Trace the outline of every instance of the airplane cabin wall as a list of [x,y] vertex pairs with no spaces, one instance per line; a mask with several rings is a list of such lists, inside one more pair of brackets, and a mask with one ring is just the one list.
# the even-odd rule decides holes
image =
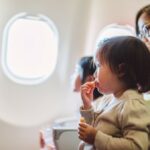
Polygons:
[[95,47],[95,43],[98,35],[101,30],[107,25],[114,23],[123,24],[128,24],[134,27],[135,27],[135,17],[138,10],[144,6],[148,4],[150,4],[149,0],[131,0],[133,1],[125,0],[94,0],[92,4],[91,2],[91,12],[89,22],[88,29],[85,52],[88,54],[90,54],[94,51],[92,51]]
[[98,0],[60,0],[25,0],[27,1],[19,0],[0,0],[0,47],[2,47],[2,37],[4,28],[9,19],[18,13],[23,12],[27,12],[34,15],[41,13],[52,19],[58,30],[59,36],[59,44],[57,65],[51,77],[43,83],[31,86],[16,84],[5,76],[0,65],[0,139],[0,150],[39,150],[38,132],[40,128],[49,124],[51,124],[57,118],[69,116],[73,116],[78,110],[81,101],[79,94],[74,94],[70,88],[70,76],[74,69],[74,66],[79,57],[85,55],[92,54],[96,38],[99,32],[105,25],[116,22],[121,23],[128,23],[134,26],[134,18],[138,9],[147,4],[149,0]]

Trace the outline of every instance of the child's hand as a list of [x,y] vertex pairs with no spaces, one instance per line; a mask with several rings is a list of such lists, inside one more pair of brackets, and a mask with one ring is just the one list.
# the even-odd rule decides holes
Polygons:
[[97,132],[97,130],[91,126],[85,123],[80,122],[79,125],[78,131],[79,137],[80,139],[90,144],[94,144],[95,137]]
[[92,82],[88,82],[81,86],[81,96],[83,101],[84,109],[88,109],[91,108],[91,103],[93,99],[93,92],[95,88],[95,82],[94,81]]

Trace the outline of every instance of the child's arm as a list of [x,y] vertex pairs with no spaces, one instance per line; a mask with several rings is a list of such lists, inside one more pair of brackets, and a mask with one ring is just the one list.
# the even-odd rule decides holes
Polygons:
[[97,132],[95,138],[94,144],[93,144],[96,148],[98,150],[130,150],[148,150],[148,143],[149,145],[148,137],[148,133],[144,131],[137,130],[137,131],[133,129],[129,129],[131,130],[125,132],[123,137],[114,137],[110,135],[104,133],[99,130]]
[[[120,128],[122,136],[120,137],[115,137],[115,135],[111,135],[106,133],[103,131],[103,132],[97,128],[96,136],[95,137],[94,146],[95,146],[97,150],[143,150],[148,150],[148,147],[150,143],[150,138],[149,140],[150,132],[150,113],[148,109],[141,103],[143,102],[139,102],[136,100],[129,100],[124,107],[121,107],[119,112],[118,113],[118,123],[115,125],[119,128]],[[105,129],[106,131],[111,129]]]
[[87,82],[87,83],[81,86],[81,95],[83,103],[83,105],[80,109],[80,111],[81,115],[85,118],[86,122],[86,123],[91,124],[94,118],[94,110],[92,106],[93,95],[93,91],[95,87],[95,82]]
[[121,138],[110,136],[112,135],[108,135],[98,130],[97,130],[91,126],[85,123],[79,123],[79,128],[78,130],[79,138],[85,142],[90,144],[96,147],[97,150],[122,150],[148,150],[148,135],[146,132],[142,131],[138,130],[140,131],[133,130],[127,132],[129,133],[125,133],[127,134],[126,137],[121,137]]
[[94,81],[92,82],[88,82],[81,86],[81,95],[83,103],[83,109],[85,109],[86,110],[91,108],[92,107],[91,103],[92,105],[93,96],[93,92],[95,88],[95,82]]

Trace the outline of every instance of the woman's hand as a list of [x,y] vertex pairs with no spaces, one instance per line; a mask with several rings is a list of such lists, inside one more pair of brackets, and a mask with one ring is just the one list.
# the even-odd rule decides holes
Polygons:
[[80,122],[79,125],[78,131],[79,137],[80,139],[90,144],[94,144],[95,138],[97,131],[97,130],[90,125],[89,125],[85,123]]
[[93,92],[95,88],[95,82],[94,81],[92,82],[88,82],[81,86],[81,96],[83,101],[84,109],[88,109],[91,108],[91,103],[93,99]]

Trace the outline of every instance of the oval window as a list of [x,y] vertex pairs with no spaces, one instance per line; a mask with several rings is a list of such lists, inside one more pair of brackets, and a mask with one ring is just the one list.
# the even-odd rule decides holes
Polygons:
[[18,83],[30,85],[33,84],[37,84],[42,82],[48,78],[53,72],[56,65],[58,48],[58,35],[57,30],[55,26],[51,20],[46,17],[42,15],[34,16],[27,15],[26,13],[22,13],[12,18],[8,23],[5,28],[4,33],[2,47],[2,64],[4,72],[7,76],[10,79]]

